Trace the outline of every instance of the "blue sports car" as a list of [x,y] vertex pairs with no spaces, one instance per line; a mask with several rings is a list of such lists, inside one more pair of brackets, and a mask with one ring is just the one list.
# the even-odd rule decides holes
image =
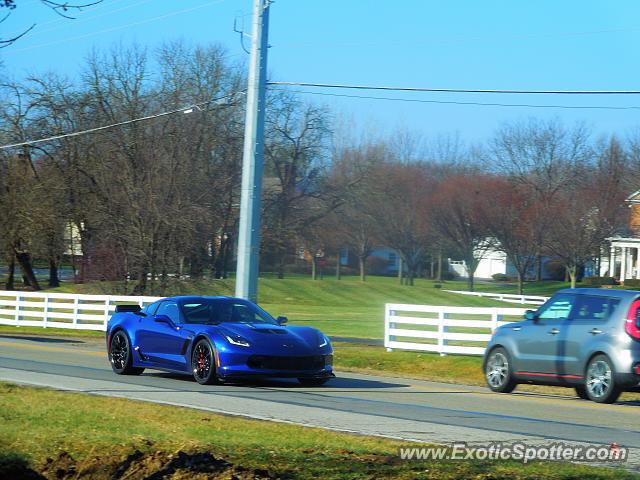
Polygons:
[[147,368],[190,374],[201,384],[214,384],[221,381],[259,376],[297,378],[302,385],[319,386],[334,376],[332,369],[333,351],[329,339],[317,329],[303,326],[284,326],[287,320],[283,317],[274,318],[254,303],[242,299],[225,297],[184,296],[162,299],[141,309],[138,305],[119,305],[109,322],[106,334],[109,361],[115,373],[123,375],[139,375]]

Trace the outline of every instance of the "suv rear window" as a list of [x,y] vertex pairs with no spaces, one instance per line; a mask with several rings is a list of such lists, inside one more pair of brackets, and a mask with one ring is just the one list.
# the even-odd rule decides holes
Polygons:
[[578,295],[578,300],[573,310],[572,319],[577,320],[597,320],[606,321],[620,303],[620,299],[601,296],[583,295]]

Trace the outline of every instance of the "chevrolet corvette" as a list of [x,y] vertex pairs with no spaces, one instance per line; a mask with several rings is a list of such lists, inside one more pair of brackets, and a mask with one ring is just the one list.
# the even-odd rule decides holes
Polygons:
[[320,386],[334,376],[332,369],[333,351],[329,339],[317,329],[304,326],[286,326],[286,317],[274,318],[256,304],[243,299],[226,297],[184,296],[162,299],[143,308],[137,305],[119,305],[108,323],[106,335],[108,358],[114,373],[122,375],[140,375],[146,368],[193,375],[198,384],[208,385],[226,381],[260,377],[296,378],[304,386]]

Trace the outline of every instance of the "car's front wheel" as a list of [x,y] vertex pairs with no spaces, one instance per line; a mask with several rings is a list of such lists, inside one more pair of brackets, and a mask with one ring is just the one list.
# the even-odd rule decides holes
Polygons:
[[612,403],[616,401],[622,392],[615,380],[615,371],[611,361],[606,355],[597,355],[587,364],[585,379],[585,386],[587,395],[590,400],[600,403]]
[[214,357],[214,351],[208,339],[200,339],[195,345],[192,352],[191,365],[194,378],[199,384],[208,385],[219,383]]
[[121,375],[140,375],[144,370],[144,368],[136,367],[133,366],[133,355],[130,341],[127,335],[123,330],[118,330],[112,337],[110,341],[109,356],[110,363],[114,372]]
[[487,384],[492,391],[502,393],[509,393],[513,391],[517,385],[513,377],[512,368],[510,362],[510,357],[505,349],[501,347],[497,347],[490,352],[485,365],[485,376]]
[[329,378],[298,378],[299,383],[304,386],[314,387],[318,387],[324,385],[327,381],[328,383]]

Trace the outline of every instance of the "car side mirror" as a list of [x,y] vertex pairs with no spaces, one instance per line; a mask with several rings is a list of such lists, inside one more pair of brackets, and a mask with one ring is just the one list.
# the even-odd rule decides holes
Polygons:
[[162,323],[164,323],[168,325],[173,327],[174,323],[169,316],[160,314],[162,315],[156,315],[154,318],[155,322]]
[[288,321],[287,317],[283,316],[278,316],[277,319],[278,324],[282,325],[287,323]]
[[535,322],[533,323],[537,322],[539,317],[538,316],[537,312],[533,310],[526,310],[524,317],[527,320]]

